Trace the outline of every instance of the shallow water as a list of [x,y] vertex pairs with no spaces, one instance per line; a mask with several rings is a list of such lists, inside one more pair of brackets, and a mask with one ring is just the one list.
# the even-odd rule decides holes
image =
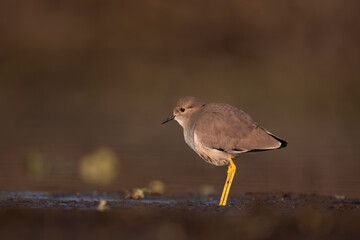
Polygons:
[[[93,239],[101,237],[108,239],[117,239],[122,238],[133,239],[218,239],[222,236],[245,239],[289,239],[293,238],[308,239],[358,239],[360,235],[359,227],[360,221],[360,200],[337,196],[300,195],[288,193],[276,193],[235,195],[230,197],[228,207],[218,207],[218,196],[201,196],[192,194],[173,196],[146,196],[141,200],[125,199],[125,192],[108,192],[56,193],[34,192],[13,192],[1,191],[0,196],[0,236],[4,239],[62,239],[66,238],[77,239]],[[100,199],[106,199],[106,209],[98,210]]]

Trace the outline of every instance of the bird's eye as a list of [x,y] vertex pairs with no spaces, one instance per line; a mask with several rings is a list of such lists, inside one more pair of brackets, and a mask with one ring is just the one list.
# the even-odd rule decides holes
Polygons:
[[184,108],[180,108],[180,111],[183,112],[186,110]]

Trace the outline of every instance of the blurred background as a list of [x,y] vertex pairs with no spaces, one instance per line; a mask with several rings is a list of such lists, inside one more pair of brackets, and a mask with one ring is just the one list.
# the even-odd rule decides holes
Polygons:
[[223,102],[235,105],[247,112],[260,124],[289,143],[284,150],[242,155],[236,160],[237,172],[231,193],[289,191],[299,193],[340,194],[360,198],[360,143],[359,139],[360,101],[360,2],[335,0],[320,1],[280,0],[187,1],[173,2],[154,0],[116,1],[112,0],[50,1],[4,0],[0,5],[0,190],[63,191],[115,191],[144,186],[156,179],[164,182],[167,193],[220,193],[226,177],[226,168],[208,165],[185,144],[181,127],[175,121],[161,126],[161,121],[169,115],[178,98],[185,96],[194,96],[206,102]]

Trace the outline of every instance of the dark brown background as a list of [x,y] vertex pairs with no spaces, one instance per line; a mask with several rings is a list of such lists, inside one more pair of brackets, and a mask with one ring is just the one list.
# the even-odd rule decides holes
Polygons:
[[[170,114],[177,98],[188,95],[196,96],[206,102],[225,102],[239,107],[251,114],[254,119],[271,131],[289,142],[287,149],[257,154],[248,154],[236,160],[238,170],[231,192],[238,193],[253,191],[285,191],[327,194],[341,194],[360,197],[359,125],[360,53],[360,5],[358,1],[329,0],[325,1],[276,0],[272,1],[143,1],[44,1],[7,0],[0,3],[0,190],[74,191],[95,190],[116,190],[146,186],[150,180],[159,179],[165,183],[167,193],[199,192],[207,184],[214,187],[216,193],[221,192],[227,169],[208,165],[192,152],[184,142],[181,127],[174,122],[163,126],[159,123]],[[105,182],[88,182],[80,173],[81,164],[86,156],[105,146],[115,154],[117,163],[105,169],[115,169],[116,176]],[[109,174],[100,171],[100,179]]]

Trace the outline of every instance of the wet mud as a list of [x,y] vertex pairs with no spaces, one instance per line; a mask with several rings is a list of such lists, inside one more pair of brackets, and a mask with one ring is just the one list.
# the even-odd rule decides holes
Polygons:
[[250,193],[242,195],[232,195],[229,199],[229,206],[223,207],[218,206],[218,196],[182,195],[164,196],[156,195],[137,200],[127,198],[126,192],[108,192],[68,193],[0,192],[0,233],[1,239],[224,239],[228,238],[249,239],[360,239],[360,199],[349,199],[344,196],[297,195],[289,193]]

